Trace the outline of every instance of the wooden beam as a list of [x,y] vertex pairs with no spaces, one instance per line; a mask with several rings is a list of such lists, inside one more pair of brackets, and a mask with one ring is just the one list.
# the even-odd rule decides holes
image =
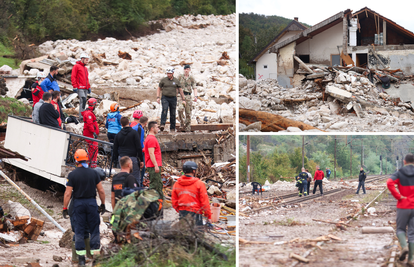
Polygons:
[[308,67],[299,57],[295,56],[294,55],[294,59],[306,70],[311,73],[314,73],[313,70]]
[[394,229],[391,227],[362,227],[362,233],[365,234],[375,234],[390,233],[394,233]]

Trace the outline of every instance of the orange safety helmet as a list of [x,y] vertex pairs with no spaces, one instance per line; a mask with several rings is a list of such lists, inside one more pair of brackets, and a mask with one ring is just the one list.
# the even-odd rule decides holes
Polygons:
[[74,157],[77,162],[86,161],[88,161],[89,160],[87,152],[83,149],[79,149],[77,150],[76,151]]
[[96,105],[97,104],[97,100],[94,98],[90,98],[88,101],[88,103],[89,109],[93,109]]
[[117,103],[112,103],[110,107],[110,111],[113,112],[115,112],[119,110],[119,104]]

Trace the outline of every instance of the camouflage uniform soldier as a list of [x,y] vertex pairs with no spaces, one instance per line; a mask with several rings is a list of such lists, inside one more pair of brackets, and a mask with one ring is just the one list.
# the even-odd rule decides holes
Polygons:
[[161,210],[162,206],[162,201],[159,201],[160,196],[156,190],[152,189],[145,190],[139,190],[124,197],[118,201],[114,209],[113,214],[111,219],[112,229],[115,234],[117,234],[125,232],[129,233],[131,227],[135,226],[141,219],[150,219],[154,218],[159,215],[159,211]]
[[[194,102],[196,102],[198,97],[197,96],[197,90],[195,87],[195,79],[190,73],[191,70],[189,65],[184,65],[184,74],[181,74],[178,78],[183,89],[186,105],[184,106],[180,97],[178,100],[178,108],[177,108],[181,129],[185,129],[186,133],[191,131],[191,121],[192,103],[191,94],[194,89]],[[183,115],[185,111],[185,116]]]

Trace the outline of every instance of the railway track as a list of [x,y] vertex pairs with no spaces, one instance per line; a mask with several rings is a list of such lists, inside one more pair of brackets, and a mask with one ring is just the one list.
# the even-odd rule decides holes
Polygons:
[[[277,196],[271,196],[263,198],[260,198],[260,200],[263,200],[278,201],[268,206],[263,207],[250,210],[252,211],[250,212],[255,212],[263,210],[274,207],[279,206],[291,205],[322,197],[320,194],[304,196],[303,197],[299,197],[297,191],[291,193]],[[389,177],[389,175],[377,175],[373,177],[371,177],[366,179],[365,183],[371,183],[382,180]],[[342,191],[347,190],[342,188],[336,188],[338,189],[326,190],[325,189],[323,196],[325,196],[341,192]],[[286,199],[292,199],[290,200],[285,201],[287,200]]]

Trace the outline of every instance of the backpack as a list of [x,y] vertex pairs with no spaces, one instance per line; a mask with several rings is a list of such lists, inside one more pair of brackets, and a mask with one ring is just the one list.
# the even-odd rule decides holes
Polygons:
[[[160,200],[156,201],[154,201],[149,204],[144,213],[142,216],[143,218],[148,220],[153,219],[154,219],[160,215],[160,213],[162,206],[162,201]],[[140,187],[132,188],[127,187],[123,188],[121,196],[124,197],[133,193],[137,191],[146,190],[146,188]]]

